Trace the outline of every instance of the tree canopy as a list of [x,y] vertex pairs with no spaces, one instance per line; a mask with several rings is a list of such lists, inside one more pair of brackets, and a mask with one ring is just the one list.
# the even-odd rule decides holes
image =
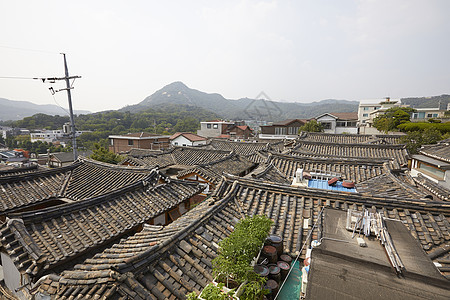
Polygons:
[[92,153],[91,158],[95,160],[112,164],[118,164],[121,160],[122,162],[123,157],[107,150],[106,148],[101,146],[98,142],[94,144],[95,149],[93,151],[93,155]]
[[314,119],[312,120],[311,120],[304,125],[299,128],[299,132],[305,131],[306,132],[323,132],[324,129],[322,124]]
[[397,130],[399,125],[406,123],[410,121],[411,114],[417,110],[409,107],[393,107],[388,109],[385,114],[377,116],[374,120],[374,127],[378,130],[384,132],[394,131]]

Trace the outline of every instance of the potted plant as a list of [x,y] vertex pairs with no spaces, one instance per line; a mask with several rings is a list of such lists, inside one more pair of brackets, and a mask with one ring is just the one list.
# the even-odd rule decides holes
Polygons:
[[248,282],[254,281],[259,275],[255,274],[251,263],[258,254],[270,230],[273,221],[263,215],[256,215],[252,217],[247,217],[241,220],[237,223],[233,232],[226,238],[219,243],[219,254],[213,261],[213,266],[216,277],[215,281],[223,283],[224,287],[231,288],[230,283],[235,283],[240,285],[237,289],[237,293],[238,297],[243,291],[242,287]]

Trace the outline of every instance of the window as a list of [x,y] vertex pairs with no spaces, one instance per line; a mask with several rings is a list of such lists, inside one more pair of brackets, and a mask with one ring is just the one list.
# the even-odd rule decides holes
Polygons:
[[374,107],[374,110],[380,109],[382,107]]
[[431,112],[430,114],[427,114],[427,118],[431,118],[432,116]]
[[174,145],[177,146],[178,144],[178,142],[174,142]]
[[128,145],[131,146],[133,146],[133,140],[129,139],[128,141]]
[[213,129],[218,129],[218,124],[213,124]]
[[211,129],[211,124],[207,124],[207,129]]
[[363,117],[368,117],[368,114],[366,113],[367,114],[363,114]]
[[434,118],[438,117],[438,114],[436,113],[437,114],[433,114],[432,117]]
[[418,168],[424,173],[433,177],[439,180],[444,180],[444,176],[445,172],[434,166],[427,164],[423,162],[418,162]]
[[329,122],[319,122],[322,123],[323,129],[331,129],[331,123]]
[[347,122],[347,127],[356,127],[356,123],[358,122]]
[[112,145],[114,145],[114,140],[112,139],[110,139],[110,145],[114,146]]
[[345,127],[346,126],[346,122],[341,121],[337,121],[339,122],[336,122],[336,126],[339,127]]
[[289,127],[288,130],[289,133],[287,134],[293,135],[298,134],[299,127]]
[[278,127],[276,127],[275,130],[275,135],[286,135],[286,130],[287,132],[286,128]]
[[371,108],[369,107],[364,107],[363,109],[365,110],[363,111],[367,111]]

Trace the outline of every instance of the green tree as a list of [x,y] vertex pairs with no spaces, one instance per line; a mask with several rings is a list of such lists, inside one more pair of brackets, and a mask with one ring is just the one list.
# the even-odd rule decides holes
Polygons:
[[409,153],[414,154],[418,153],[418,151],[422,145],[434,144],[441,140],[443,137],[440,132],[440,131],[435,128],[430,127],[425,129],[422,131],[412,131],[407,133],[407,135],[401,137],[399,142],[406,144],[406,147]]
[[112,164],[117,164],[123,159],[121,156],[109,151],[104,147],[97,143],[94,144],[95,149],[93,151],[93,155],[92,153],[91,158],[95,160]]
[[323,132],[324,130],[322,123],[318,122],[314,119],[308,122],[304,125],[299,128],[299,133],[303,131],[306,132]]
[[385,112],[385,114],[377,116],[374,120],[374,127],[378,130],[384,132],[395,131],[400,124],[406,123],[410,121],[411,114],[417,110],[409,107],[392,107]]

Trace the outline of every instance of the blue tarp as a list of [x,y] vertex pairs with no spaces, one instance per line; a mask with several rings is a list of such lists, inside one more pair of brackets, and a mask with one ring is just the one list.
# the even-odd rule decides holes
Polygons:
[[313,188],[324,189],[328,190],[341,191],[357,193],[355,188],[346,188],[342,186],[342,182],[340,181],[336,182],[336,184],[331,186],[329,185],[327,180],[314,179],[310,179],[308,182],[308,187]]

